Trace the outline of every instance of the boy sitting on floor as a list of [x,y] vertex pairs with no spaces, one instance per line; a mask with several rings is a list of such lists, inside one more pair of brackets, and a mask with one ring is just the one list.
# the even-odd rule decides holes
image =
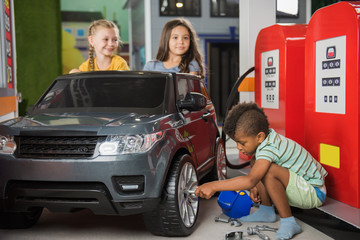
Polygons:
[[290,206],[306,209],[318,207],[324,203],[326,196],[326,191],[324,178],[327,174],[326,170],[301,146],[295,142],[277,133],[273,129],[269,129],[269,123],[263,109],[258,107],[256,103],[239,103],[232,108],[225,120],[224,127],[224,132],[235,141],[239,150],[243,153],[250,156],[255,154],[252,163],[252,167],[248,175],[225,180],[206,183],[198,187],[195,192],[195,195],[208,199],[217,191],[250,190],[250,196],[253,201],[262,203],[257,211],[247,216],[240,218],[241,221],[256,222],[276,222],[276,214],[272,205],[273,203],[278,210],[280,217],[280,227],[276,234],[276,239],[289,239],[301,232],[301,228],[296,222],[291,212]]

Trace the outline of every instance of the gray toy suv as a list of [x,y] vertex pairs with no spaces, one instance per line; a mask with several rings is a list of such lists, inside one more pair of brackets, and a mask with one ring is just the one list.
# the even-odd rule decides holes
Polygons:
[[0,228],[24,228],[33,226],[38,220],[44,207],[53,212],[73,212],[88,208],[96,214],[117,215],[143,214],[145,224],[152,234],[170,236],[185,236],[192,233],[198,216],[199,200],[192,194],[201,178],[208,176],[217,179],[226,179],[226,159],[224,143],[220,137],[216,122],[215,111],[204,84],[198,77],[190,74],[160,73],[156,72],[106,71],[71,74],[58,77],[30,110],[27,115],[0,123]]

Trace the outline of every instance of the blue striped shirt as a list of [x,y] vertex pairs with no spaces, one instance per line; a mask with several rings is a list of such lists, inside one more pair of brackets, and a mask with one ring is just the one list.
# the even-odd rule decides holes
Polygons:
[[301,176],[312,185],[319,187],[323,185],[325,176],[329,173],[322,167],[320,163],[313,158],[310,153],[306,151],[303,147],[294,141],[283,136],[277,133],[271,128],[269,133],[265,140],[259,145],[256,151],[255,156],[256,159],[263,159],[268,160],[273,163],[288,169],[297,174]]

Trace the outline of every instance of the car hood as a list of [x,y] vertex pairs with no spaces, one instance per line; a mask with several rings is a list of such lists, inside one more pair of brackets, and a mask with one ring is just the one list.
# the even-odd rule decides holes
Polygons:
[[[19,117],[1,123],[0,128],[0,133],[5,130],[12,135],[19,135],[20,133],[30,132],[39,134],[51,131],[52,134],[57,135],[57,133],[71,132],[73,133],[77,132],[80,134],[86,132],[91,135],[127,134],[131,134],[148,133],[160,130],[167,126],[172,126],[171,121],[168,116],[156,115],[142,115],[134,113],[48,113],[44,113],[28,117]],[[162,124],[168,122],[169,120],[171,124]]]

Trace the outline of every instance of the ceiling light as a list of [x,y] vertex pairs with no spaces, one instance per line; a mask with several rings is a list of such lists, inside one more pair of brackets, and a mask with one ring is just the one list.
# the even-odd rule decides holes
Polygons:
[[183,6],[183,2],[181,1],[177,1],[176,6],[178,8],[182,8]]

